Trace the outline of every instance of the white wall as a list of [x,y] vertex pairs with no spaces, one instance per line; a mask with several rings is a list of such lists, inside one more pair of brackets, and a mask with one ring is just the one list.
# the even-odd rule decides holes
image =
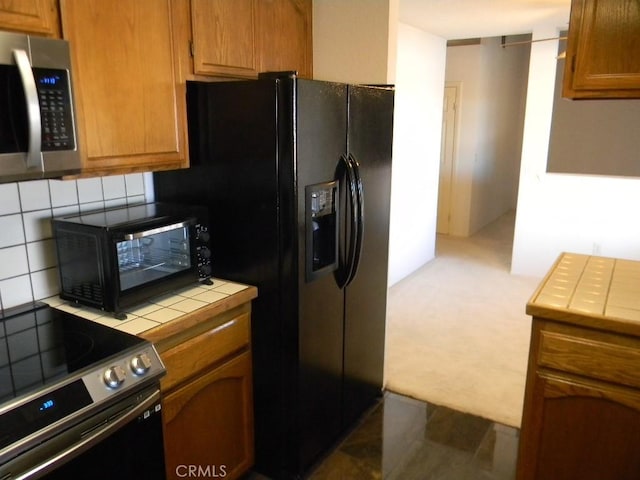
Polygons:
[[[546,167],[555,80],[557,41],[532,43],[522,157],[511,273],[538,276],[543,276],[562,251],[622,258],[640,259],[640,223],[637,212],[640,201],[640,179],[546,173]],[[558,30],[534,30],[534,38],[546,38],[558,36]]]
[[[450,235],[469,236],[507,211],[516,208],[518,180],[520,163],[529,56],[529,45],[502,48],[500,37],[483,38],[481,44],[451,47],[447,48],[446,81],[460,83],[459,125],[458,148],[455,164],[451,214]],[[520,36],[508,37],[508,43],[525,40]]]
[[474,161],[476,157],[478,145],[479,121],[483,101],[482,96],[483,91],[479,73],[482,69],[481,58],[482,45],[467,45],[447,48],[447,55],[445,76],[446,81],[459,83],[459,94],[460,102],[458,106],[457,145],[453,168],[452,190],[450,208],[450,215],[449,234],[457,236],[468,236],[470,231],[471,195],[474,178]]
[[444,83],[446,55],[446,40],[400,22],[398,28],[398,46],[396,70],[396,89],[391,213],[389,268],[389,285],[393,284],[435,257],[435,239]]
[[313,2],[313,70],[315,79],[348,83],[377,83],[382,84],[394,82],[393,69],[388,67],[395,64],[395,27],[397,20],[398,0],[320,0]]

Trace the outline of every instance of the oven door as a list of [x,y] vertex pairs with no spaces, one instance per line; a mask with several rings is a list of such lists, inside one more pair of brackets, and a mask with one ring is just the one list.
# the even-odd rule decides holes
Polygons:
[[120,308],[148,299],[152,295],[162,294],[185,285],[195,282],[199,279],[196,220],[191,219],[181,222],[128,233],[119,233],[114,239],[117,262],[116,269],[119,300],[118,304]]
[[5,480],[29,479],[66,480],[73,478],[90,478],[96,480],[131,479],[162,480],[166,478],[165,474],[161,407],[159,386],[155,385],[147,390],[134,394],[89,418],[67,429],[0,467],[0,479]]

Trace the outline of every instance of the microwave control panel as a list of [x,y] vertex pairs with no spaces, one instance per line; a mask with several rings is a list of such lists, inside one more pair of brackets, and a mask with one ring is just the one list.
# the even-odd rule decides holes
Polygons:
[[40,107],[42,134],[42,151],[67,150],[75,150],[75,137],[73,127],[73,117],[68,77],[68,72],[64,70],[44,68],[33,68],[34,77],[38,94],[38,99]]

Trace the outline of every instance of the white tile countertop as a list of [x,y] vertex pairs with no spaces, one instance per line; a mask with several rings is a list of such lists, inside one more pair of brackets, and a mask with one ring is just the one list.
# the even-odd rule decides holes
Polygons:
[[531,315],[564,322],[640,336],[640,261],[620,259],[571,253],[562,253],[527,304],[527,313]]
[[123,320],[115,319],[112,314],[101,310],[73,303],[56,296],[42,300],[53,307],[125,332],[137,335],[170,322],[200,309],[225,300],[238,293],[253,287],[246,285],[213,278],[213,285],[208,285],[200,283],[154,298],[144,303],[131,308],[126,311],[127,318]]

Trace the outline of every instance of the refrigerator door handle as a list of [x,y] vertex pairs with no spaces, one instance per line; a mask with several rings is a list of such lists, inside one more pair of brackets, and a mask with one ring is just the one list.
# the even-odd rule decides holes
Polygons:
[[352,228],[355,228],[355,242],[353,248],[353,255],[351,261],[350,273],[345,286],[351,283],[356,276],[360,261],[361,255],[364,232],[364,190],[360,173],[359,162],[350,152],[347,158],[353,173],[354,183],[354,187],[352,191],[355,196],[355,212],[352,218]]
[[357,235],[357,217],[358,213],[356,178],[350,158],[341,155],[338,167],[338,173],[344,166],[344,171],[346,190],[346,198],[347,208],[344,209],[346,215],[350,215],[350,223],[348,239],[346,241],[344,262],[336,272],[336,280],[340,289],[344,288],[352,279],[356,253]]

